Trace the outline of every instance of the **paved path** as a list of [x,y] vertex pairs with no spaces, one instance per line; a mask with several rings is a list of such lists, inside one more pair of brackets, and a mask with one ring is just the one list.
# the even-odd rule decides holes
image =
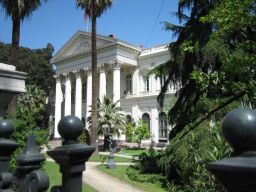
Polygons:
[[[97,170],[96,166],[100,164],[101,163],[95,162],[87,162],[86,165],[86,170],[87,171],[83,172],[83,181],[85,182],[100,192],[145,192],[130,185],[111,176]],[[128,163],[115,163],[118,165],[126,165],[130,163]]]

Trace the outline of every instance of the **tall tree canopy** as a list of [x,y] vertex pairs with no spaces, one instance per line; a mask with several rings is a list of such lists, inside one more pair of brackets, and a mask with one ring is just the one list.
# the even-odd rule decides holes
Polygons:
[[91,42],[92,48],[91,46],[92,54],[92,107],[91,118],[92,122],[91,127],[91,145],[96,146],[96,151],[94,152],[98,153],[97,143],[96,142],[98,138],[97,129],[97,97],[98,87],[97,66],[97,57],[96,36],[96,24],[97,18],[101,16],[103,12],[107,10],[107,8],[111,7],[112,3],[112,0],[77,0],[77,6],[85,10],[85,14],[88,15],[92,22],[92,27]]
[[6,16],[10,16],[12,20],[13,24],[12,33],[12,46],[10,56],[10,62],[7,62],[18,67],[19,70],[19,59],[18,61],[20,34],[20,23],[26,18],[31,16],[33,12],[34,11],[41,5],[41,1],[39,0],[0,0],[0,4],[3,8],[5,10]]
[[[53,71],[50,62],[54,49],[52,45],[50,44],[46,44],[48,45],[44,48],[40,49],[31,49],[23,47],[20,48],[19,60],[20,66],[20,70],[28,73],[27,77],[26,78],[26,84],[29,85],[36,85],[40,88],[42,89],[49,95],[54,85]],[[10,55],[11,44],[5,44],[0,42],[0,62],[4,63],[8,63],[8,59]]]
[[190,124],[190,129],[194,128],[204,120],[233,101],[246,98],[253,106],[255,95],[255,36],[256,38],[255,29],[255,0],[247,0],[243,1],[237,0],[179,0],[177,15],[182,25],[178,26],[165,22],[166,29],[174,32],[177,37],[177,41],[170,44],[171,61],[154,70],[159,74],[168,77],[158,98],[161,105],[164,98],[164,94],[170,82],[178,87],[177,100],[175,104],[169,111],[169,122],[175,126],[170,133],[171,138]]

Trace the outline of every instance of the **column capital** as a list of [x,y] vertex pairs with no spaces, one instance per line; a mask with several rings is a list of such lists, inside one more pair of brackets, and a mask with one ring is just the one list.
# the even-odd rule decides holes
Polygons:
[[87,67],[87,73],[88,75],[92,75],[92,68],[91,67]]
[[113,64],[111,65],[113,65],[113,69],[118,69],[119,71],[121,67],[121,63],[117,60],[115,60]]
[[56,75],[53,75],[54,79],[56,79],[56,82],[60,82],[62,77],[62,75],[58,74],[59,75],[54,74]]
[[100,73],[104,73],[106,68],[105,64],[101,64],[99,67],[99,69]]
[[71,72],[66,72],[61,75],[67,80],[70,80],[71,78]]
[[73,70],[73,73],[77,79],[78,78],[81,77],[82,70],[80,69],[75,69],[77,70]]

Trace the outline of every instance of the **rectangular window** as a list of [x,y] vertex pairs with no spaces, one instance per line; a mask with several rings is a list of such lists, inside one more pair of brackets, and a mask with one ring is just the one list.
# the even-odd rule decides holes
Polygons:
[[149,81],[149,77],[145,77],[143,78],[144,84],[144,91],[147,92],[149,91],[149,86],[150,88]]

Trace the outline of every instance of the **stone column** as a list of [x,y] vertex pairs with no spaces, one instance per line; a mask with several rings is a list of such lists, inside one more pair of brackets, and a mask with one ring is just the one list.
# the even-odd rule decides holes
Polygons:
[[159,134],[159,121],[158,123],[159,118],[158,120],[159,113],[157,109],[157,107],[155,107],[151,109],[151,133],[154,141],[157,142],[158,142]]
[[[119,100],[120,100],[120,68],[121,68],[120,64],[116,61],[113,66],[113,102],[115,102]],[[120,107],[120,103],[119,101],[119,105]]]
[[56,89],[55,93],[56,91],[55,102],[55,119],[54,134],[54,138],[60,138],[60,136],[58,130],[58,124],[61,119],[61,104],[63,100],[63,96],[61,88],[61,81],[60,76],[55,76],[56,80]]
[[66,79],[65,86],[65,110],[64,114],[65,116],[70,115],[71,115],[71,78],[69,73],[68,73],[66,74],[65,75]]
[[105,67],[106,66],[102,65],[100,67],[100,73],[99,88],[99,97],[101,101],[104,96],[105,94],[106,96],[106,80]]
[[[86,106],[86,121],[89,116],[90,116],[91,112],[90,114],[92,102],[92,76],[91,69],[88,69],[87,76],[87,88],[86,103],[87,103]],[[88,125],[87,123],[87,127],[88,129]]]
[[81,120],[82,116],[82,83],[81,74],[80,70],[76,70],[78,71],[75,71],[76,78],[76,82],[75,97],[75,116],[79,117]]

